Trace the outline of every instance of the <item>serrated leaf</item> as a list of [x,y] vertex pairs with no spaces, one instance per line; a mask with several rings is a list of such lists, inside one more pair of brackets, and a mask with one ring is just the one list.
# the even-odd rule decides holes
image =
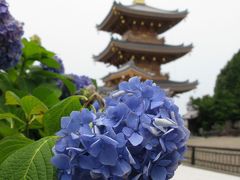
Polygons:
[[8,69],[7,73],[8,71],[8,76],[11,81],[14,82],[15,82],[18,77],[18,72],[15,68],[12,68]]
[[12,83],[9,78],[8,75],[8,73],[4,72],[0,72],[0,89],[4,92],[8,90],[14,89],[13,88],[13,87]]
[[80,102],[79,100],[80,96],[72,96],[70,97],[65,99],[54,106],[47,112],[45,114],[43,118],[44,130],[45,135],[52,135],[57,132],[60,128],[60,121],[61,117],[69,115],[72,111],[80,110],[81,106]]
[[33,40],[28,41],[25,37],[22,41],[24,48],[22,49],[23,53],[23,59],[26,66],[29,67],[35,62],[33,61],[38,61],[50,67],[57,68],[57,69],[61,67],[60,66],[53,58],[55,54],[56,53],[51,52],[47,50],[43,47],[37,42]]
[[37,180],[50,180],[54,179],[55,175],[55,170],[54,168],[51,164],[50,160],[52,156],[52,152],[51,150],[57,138],[55,137],[47,137],[26,146],[18,150],[14,153],[9,156],[0,166],[0,179],[23,180],[28,180],[26,179]]
[[15,93],[11,91],[7,91],[5,94],[6,103],[4,104],[9,105],[20,105],[20,99]]
[[23,50],[22,48],[23,52],[23,55],[24,59],[29,60],[36,60],[41,58],[41,53],[42,51],[40,45],[33,41],[28,41],[28,40],[24,38],[22,41],[22,42],[24,46]]
[[26,123],[21,119],[15,115],[11,113],[4,113],[0,114],[0,120],[5,119],[7,120],[10,119],[14,121],[16,121],[20,123],[24,126]]
[[33,88],[37,87],[35,85],[35,84],[37,81],[34,82],[28,79],[23,76],[19,76],[16,82],[17,85],[19,90],[14,90],[14,92],[20,97],[22,97],[30,94],[28,93],[31,92]]
[[51,58],[42,58],[44,59],[39,59],[40,62],[45,65],[51,68],[60,69],[61,66],[55,59]]
[[17,151],[19,149],[27,145],[28,144],[32,143],[33,141],[23,136],[17,135],[19,136],[12,136],[6,137],[0,141],[0,164],[10,155]]
[[16,129],[10,128],[9,125],[6,124],[6,122],[1,122],[0,120],[0,128],[1,126],[0,131],[0,138],[4,138],[5,137],[14,135],[19,134],[18,130]]
[[[41,85],[33,90],[32,94],[36,97],[38,98],[45,104],[49,107],[50,107],[56,104],[60,101],[59,99],[62,93],[61,90],[51,85],[47,84],[42,84],[44,85]],[[46,99],[46,95],[47,93],[47,97]]]
[[46,105],[37,98],[33,96],[29,95],[24,97],[20,100],[22,109],[23,109],[26,115],[28,120],[29,120],[30,116],[33,115],[40,115],[45,113],[48,109]]
[[76,87],[74,83],[70,80],[69,79],[67,76],[51,72],[47,71],[42,71],[44,70],[40,71],[39,72],[39,73],[45,76],[47,76],[53,78],[60,79],[68,89],[71,94],[74,94],[76,91]]

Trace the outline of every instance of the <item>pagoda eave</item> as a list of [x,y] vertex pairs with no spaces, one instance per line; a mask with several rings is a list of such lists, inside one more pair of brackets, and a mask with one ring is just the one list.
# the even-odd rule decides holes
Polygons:
[[143,60],[151,62],[154,61],[158,62],[160,64],[165,64],[181,57],[185,55],[191,51],[193,47],[192,45],[185,46],[181,45],[177,46],[165,45],[152,44],[146,43],[139,43],[116,40],[112,39],[111,41],[103,52],[97,56],[94,56],[95,61],[102,62],[113,65],[118,67],[121,65],[134,58],[135,61],[138,60],[140,61]]
[[[198,85],[198,81],[190,82],[189,81],[179,82],[174,81],[166,80],[159,81],[153,80],[154,82],[167,92],[169,96],[175,96],[175,95],[183,93],[196,89],[197,85]],[[105,87],[100,87],[99,90],[101,94],[106,94],[104,95],[110,94],[108,93],[117,89],[117,86],[113,86],[109,87],[107,86],[103,86]]]
[[156,81],[156,85],[157,84],[162,88],[168,90],[170,93],[171,91],[171,96],[175,96],[173,95],[184,93],[190,91],[194,89],[196,89],[197,85],[199,84],[198,81],[190,82],[189,81],[179,82],[167,80],[168,81]]
[[[130,24],[136,27],[140,27],[143,25],[142,22],[148,27],[152,29],[159,34],[164,32],[176,25],[186,17],[188,13],[188,11],[184,11],[180,12],[176,10],[177,11],[167,11],[155,8],[145,5],[139,5],[123,6],[122,4],[118,3],[115,2],[111,9],[109,13],[100,25],[97,25],[97,29],[100,30],[115,33],[122,35],[128,30]],[[120,24],[120,26],[117,25]]]
[[125,65],[120,68],[117,72],[111,73],[110,73],[106,76],[101,79],[105,82],[111,81],[116,79],[120,79],[120,80],[125,78],[130,75],[131,77],[134,76],[138,76],[145,80],[149,79],[158,81],[159,80],[164,80],[168,79],[168,76],[163,76],[165,75],[159,76],[155,74],[156,73],[150,72],[144,71],[144,70],[136,66],[132,60]]

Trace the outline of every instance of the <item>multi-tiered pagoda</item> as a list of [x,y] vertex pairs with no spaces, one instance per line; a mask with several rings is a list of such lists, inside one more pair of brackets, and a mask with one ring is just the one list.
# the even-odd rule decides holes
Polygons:
[[175,46],[165,44],[165,37],[159,37],[160,34],[165,32],[180,22],[187,16],[188,12],[186,11],[168,11],[159,9],[146,5],[143,0],[135,0],[133,5],[125,6],[120,3],[114,3],[109,13],[100,25],[97,26],[98,30],[106,31],[111,33],[120,35],[121,39],[116,39],[112,38],[106,49],[100,54],[94,57],[96,61],[116,66],[119,70],[117,72],[111,73],[103,78],[105,85],[101,90],[105,93],[116,88],[117,84],[122,81],[127,80],[131,77],[138,76],[142,78],[142,80],[149,79],[153,80],[172,95],[189,91],[197,87],[197,81],[193,82],[186,81],[182,82],[169,81],[169,74],[162,74],[160,66],[175,60],[189,53],[193,49],[192,45],[186,46],[183,45]]

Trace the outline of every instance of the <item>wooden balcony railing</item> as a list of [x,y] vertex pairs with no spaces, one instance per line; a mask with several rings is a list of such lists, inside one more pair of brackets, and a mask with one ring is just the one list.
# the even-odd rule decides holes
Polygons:
[[222,148],[207,147],[201,146],[188,146],[188,150],[185,155],[185,159],[184,163],[190,165],[204,168],[221,172],[235,175],[240,176],[240,149]]

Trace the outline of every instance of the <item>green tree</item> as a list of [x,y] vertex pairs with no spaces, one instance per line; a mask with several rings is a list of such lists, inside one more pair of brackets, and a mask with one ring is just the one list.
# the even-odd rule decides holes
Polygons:
[[198,107],[199,115],[195,122],[199,125],[199,128],[203,128],[205,130],[212,130],[214,125],[218,125],[222,126],[226,121],[236,122],[234,121],[240,120],[240,62],[240,51],[233,56],[233,57],[226,65],[221,71],[217,78],[213,96],[206,95],[201,98],[191,98],[192,105]]
[[220,106],[225,108],[220,109],[224,112],[226,120],[237,121],[235,120],[240,120],[240,69],[240,51],[233,56],[233,57],[221,71],[217,78],[216,85],[214,91],[214,97]]

